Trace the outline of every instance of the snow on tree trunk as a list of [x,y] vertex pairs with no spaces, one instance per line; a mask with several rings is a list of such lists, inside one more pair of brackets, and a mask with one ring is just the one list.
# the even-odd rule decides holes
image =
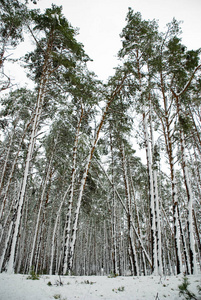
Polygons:
[[201,244],[199,232],[197,221],[196,215],[194,209],[193,210],[193,217],[194,221],[195,229],[197,240],[198,256],[200,259],[200,266],[201,264]]
[[68,206],[67,218],[65,226],[66,227],[65,232],[64,252],[63,275],[64,274],[66,274],[68,266],[69,243],[70,241],[71,224],[72,216],[72,210],[73,202],[75,179],[76,169],[77,159],[77,155],[79,136],[80,130],[82,119],[83,119],[84,111],[82,104],[81,105],[81,112],[80,117],[78,120],[76,131],[75,140],[74,142],[73,155],[72,171],[71,178],[71,184],[70,197],[69,201]]
[[171,100],[169,104],[168,103],[168,98],[166,94],[163,71],[161,69],[160,74],[160,84],[163,102],[163,117],[159,116],[161,121],[164,136],[165,140],[166,149],[168,157],[170,170],[171,180],[172,203],[173,207],[173,218],[174,240],[175,253],[176,269],[176,274],[177,274],[181,273],[182,269],[182,262],[180,244],[180,237],[179,230],[178,215],[177,206],[178,204],[177,191],[175,173],[175,164],[173,150],[174,150],[173,145],[173,138],[172,134],[173,128],[172,130],[171,126],[173,123],[174,118],[171,115],[171,111],[173,103]]
[[80,186],[76,209],[75,213],[75,217],[72,231],[72,235],[70,243],[69,251],[68,266],[68,272],[70,273],[72,269],[75,245],[76,240],[78,223],[79,215],[81,204],[82,199],[85,186],[91,162],[97,143],[99,138],[100,132],[104,123],[106,115],[111,104],[113,100],[123,87],[123,84],[126,78],[126,74],[121,81],[120,83],[107,101],[105,108],[103,111],[99,125],[95,134],[95,137],[92,143],[91,149],[88,157],[87,160],[83,174]]
[[155,218],[156,226],[155,224],[156,232],[155,230],[156,236],[156,237],[157,257],[158,273],[161,277],[163,274],[162,254],[161,228],[161,218],[159,201],[158,188],[158,170],[157,161],[156,161],[158,153],[157,152],[157,148],[154,142],[153,124],[152,121],[152,110],[151,95],[149,95],[150,109],[150,125],[151,145],[151,149],[153,158],[152,161],[153,183],[154,195],[154,199],[155,205],[154,203],[155,210],[154,208],[155,214]]
[[5,245],[3,249],[3,253],[1,254],[0,263],[0,273],[2,270],[3,265],[6,255],[6,251],[9,245],[10,236],[12,236],[12,232],[14,221],[10,221],[12,222],[10,223],[8,233],[6,238]]
[[[14,128],[11,135],[8,149],[7,150],[6,156],[5,158],[3,167],[1,175],[0,186],[0,196],[1,194],[1,190],[2,192],[3,185],[6,169],[7,166],[10,153],[13,140],[13,137],[15,133],[15,128]],[[1,207],[0,218],[1,220],[2,214],[2,209]],[[4,200],[3,202],[3,203],[5,207]]]
[[156,207],[155,211],[156,221],[156,232],[157,250],[158,270],[158,274],[161,276],[163,275],[163,271],[162,256],[162,249],[161,232],[161,219],[159,203],[158,191],[157,178],[157,170],[155,170],[153,171],[154,183],[154,187],[155,203]]
[[[42,193],[40,199],[40,203],[39,210],[37,215],[37,219],[36,223],[34,236],[32,244],[32,249],[30,257],[29,266],[30,271],[31,271],[33,264],[34,253],[36,244],[37,236],[38,236],[39,224],[41,216],[41,212],[42,210],[45,193],[49,178],[52,166],[53,157],[55,148],[54,146],[54,149],[52,153],[48,167],[48,169],[46,173],[46,177],[43,184],[43,188]],[[56,143],[55,144],[56,146]]]
[[66,191],[61,202],[59,209],[58,209],[56,218],[54,227],[52,236],[51,247],[51,256],[49,272],[51,276],[53,273],[53,264],[55,248],[55,244],[56,232],[58,224],[59,218],[60,218],[61,210],[67,195],[69,193],[70,187],[71,186],[69,186]]
[[42,111],[43,100],[44,100],[46,89],[47,83],[49,78],[48,65],[49,53],[51,49],[51,45],[48,45],[44,64],[39,87],[37,98],[36,107],[34,113],[34,118],[32,128],[26,160],[25,164],[24,173],[21,191],[17,210],[17,214],[14,226],[14,233],[12,238],[10,256],[7,265],[7,272],[10,273],[14,273],[15,259],[15,253],[17,245],[19,231],[23,205],[24,203],[24,199],[29,171],[30,162],[32,157],[35,142],[35,138],[37,134],[37,131]]
[[189,242],[190,262],[191,270],[191,274],[197,274],[197,264],[196,260],[195,241],[194,237],[193,218],[193,197],[189,175],[186,159],[185,150],[184,139],[184,135],[182,130],[180,130],[181,147],[182,161],[182,166],[184,177],[185,185],[188,199],[188,203],[187,216],[188,214],[187,221],[187,229]]
[[12,164],[12,166],[9,177],[8,178],[6,186],[4,193],[4,197],[2,203],[0,213],[0,221],[3,215],[3,211],[6,203],[9,190],[11,182],[11,181],[13,177],[14,172],[21,149],[25,136],[26,133],[33,120],[33,117],[32,120],[26,124],[24,131],[19,144],[17,153],[16,154],[14,160]]
[[175,176],[173,168],[172,170],[172,180],[173,202],[173,213],[174,239],[175,250],[176,258],[175,256],[176,262],[176,274],[180,274],[182,271],[182,260],[181,255],[180,240],[179,227],[178,214],[178,210],[177,193],[175,181]]
[[[180,144],[182,161],[181,161],[184,179],[184,180],[188,202],[187,216],[187,230],[189,242],[189,248],[190,268],[191,274],[197,274],[197,264],[196,260],[195,241],[194,237],[193,218],[193,195],[190,182],[189,175],[186,158],[185,147],[184,134],[183,130],[180,125],[179,131],[180,133]],[[179,95],[173,93],[174,97],[176,101],[177,113],[180,120],[181,114],[181,109],[179,99]],[[180,93],[181,94],[184,92]]]
[[[133,222],[131,222],[131,225],[135,233],[136,237],[145,256],[150,266],[151,268],[152,266],[152,262],[143,244],[143,242]],[[123,200],[120,195],[116,189],[115,187],[115,192],[117,196],[117,198],[121,204],[127,216],[128,212],[127,208]],[[96,161],[106,176],[108,180],[112,187],[112,182],[109,177],[107,173],[100,163],[96,160]]]
[[110,148],[112,164],[112,214],[111,218],[112,232],[112,252],[113,270],[113,274],[117,274],[117,249],[116,224],[116,195],[114,185],[114,160],[113,145],[113,141],[111,131],[110,133]]
[[156,232],[156,230],[155,208],[154,189],[153,182],[152,161],[151,149],[150,148],[149,135],[147,125],[147,119],[145,109],[144,107],[143,118],[144,134],[145,138],[146,152],[147,164],[148,168],[149,186],[150,207],[151,227],[151,233],[152,253],[152,263],[153,273],[154,275],[158,275],[158,271],[157,254]]
[[183,229],[181,220],[180,215],[180,211],[178,206],[178,210],[179,226],[180,226],[181,238],[183,246],[184,256],[186,267],[186,274],[189,275],[190,273],[190,263],[188,251],[188,247],[187,246],[185,234]]
[[126,200],[127,212],[127,216],[128,236],[128,249],[130,258],[132,273],[134,276],[138,276],[139,274],[139,269],[138,262],[136,254],[135,245],[133,241],[133,233],[131,229],[132,217],[131,201],[130,194],[130,189],[128,181],[127,166],[126,162],[125,151],[123,143],[123,141],[120,146],[120,150],[122,158],[122,166],[123,174],[125,189]]

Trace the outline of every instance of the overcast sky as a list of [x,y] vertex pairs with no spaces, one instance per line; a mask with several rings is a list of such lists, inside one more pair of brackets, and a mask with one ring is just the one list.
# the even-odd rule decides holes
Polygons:
[[38,0],[38,4],[30,7],[43,9],[51,6],[51,3],[63,6],[63,13],[73,27],[79,27],[79,35],[77,39],[84,44],[85,50],[93,61],[88,67],[97,74],[99,78],[105,80],[110,76],[114,74],[113,68],[118,65],[116,55],[121,47],[121,43],[119,35],[126,24],[125,19],[130,6],[135,12],[139,11],[142,15],[142,19],[157,19],[162,30],[167,23],[171,22],[174,16],[179,21],[185,21],[182,25],[183,35],[183,43],[190,49],[196,49],[201,47],[201,0],[53,0]]

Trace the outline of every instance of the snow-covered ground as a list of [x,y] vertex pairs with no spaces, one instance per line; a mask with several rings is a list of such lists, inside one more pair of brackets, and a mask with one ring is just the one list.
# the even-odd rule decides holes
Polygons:
[[[185,299],[179,297],[179,292],[178,285],[183,282],[182,276],[164,277],[161,278],[157,276],[139,277],[123,277],[109,278],[106,276],[84,276],[80,277],[74,276],[61,276],[51,275],[53,276],[45,275],[41,276],[39,280],[28,280],[26,275],[8,275],[4,273],[0,275],[0,300],[48,300],[52,299],[69,300],[77,299],[86,300],[95,300],[99,299],[110,300],[114,299],[131,300],[159,300],[166,299],[170,300]],[[190,283],[189,290],[197,295],[197,286],[201,284],[201,276],[188,276]],[[62,285],[59,284],[61,279]]]

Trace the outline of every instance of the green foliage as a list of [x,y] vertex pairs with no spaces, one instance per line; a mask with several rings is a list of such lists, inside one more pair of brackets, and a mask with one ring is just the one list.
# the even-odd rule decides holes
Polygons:
[[[31,77],[36,81],[40,80],[41,77],[44,72],[50,72],[57,76],[58,76],[58,68],[62,74],[62,72],[66,74],[68,73],[70,69],[74,69],[77,61],[83,61],[85,62],[89,60],[89,58],[85,53],[82,44],[77,42],[74,36],[78,33],[76,31],[62,14],[62,8],[52,4],[52,8],[47,8],[43,15],[39,10],[32,10],[30,13],[31,19],[34,24],[33,33],[31,34],[35,35],[35,31],[43,33],[43,37],[37,41],[36,49],[32,52],[28,53],[25,57],[26,67],[31,70]],[[45,68],[45,62],[48,58],[48,70],[43,68]]]
[[30,274],[27,278],[27,279],[34,280],[39,280],[40,278],[40,276],[39,275],[35,273],[33,266],[32,269],[30,272]]
[[85,281],[80,283],[85,284],[93,285],[93,284],[97,282],[88,281],[90,280],[85,280]]
[[50,280],[47,284],[48,286],[52,286],[52,284]]
[[125,291],[125,287],[123,286],[120,287],[116,289],[112,289],[112,291],[117,292],[115,293],[120,292],[121,292]]
[[27,9],[25,5],[17,1],[7,0],[3,0],[5,1],[1,1],[0,20],[1,21],[0,36],[1,45],[4,45],[3,47],[5,47],[5,45],[11,45],[11,46],[16,47],[19,42],[23,40],[23,34],[22,30],[25,23],[28,19],[28,14]]
[[180,114],[179,117],[179,124],[182,128],[184,132],[184,133],[188,133],[193,127],[192,121],[189,116],[183,115]]
[[194,50],[187,51],[186,54],[186,69],[190,71],[194,70],[198,65],[199,63],[199,55],[201,51],[201,48],[198,48],[200,49],[194,51]]
[[123,48],[119,53],[120,57],[122,57],[128,54],[132,54],[131,50],[136,49],[134,50],[139,50],[143,52],[143,57],[146,59],[151,56],[152,53],[153,55],[153,42],[156,38],[158,25],[156,21],[155,20],[151,21],[147,21],[143,20],[141,14],[138,12],[134,13],[134,12],[130,7],[129,9],[126,20],[127,20],[127,24],[125,28],[123,30],[121,35],[120,35],[123,40]]
[[154,145],[153,158],[153,169],[157,170],[158,169],[158,165],[160,161],[160,149],[158,145],[156,144]]
[[190,300],[192,299],[197,300],[197,298],[195,294],[188,289],[188,288],[190,284],[188,279],[185,275],[183,278],[183,280],[182,284],[178,286],[179,288],[179,296],[183,296],[186,300]]
[[33,112],[36,97],[35,93],[25,88],[21,88],[10,92],[7,96],[1,99],[1,107],[0,118],[9,118],[26,121],[27,119],[29,120]]
[[116,273],[110,273],[112,274],[108,275],[108,278],[117,278],[115,277],[120,276]]
[[61,294],[57,294],[53,295],[53,297],[54,299],[67,300],[67,298],[62,298]]
[[54,297],[54,299],[60,299],[60,294],[56,294],[52,297]]

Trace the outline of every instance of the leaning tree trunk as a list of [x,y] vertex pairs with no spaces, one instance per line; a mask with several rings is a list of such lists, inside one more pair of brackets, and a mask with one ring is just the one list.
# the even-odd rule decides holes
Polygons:
[[75,217],[72,232],[72,237],[70,243],[69,251],[68,264],[68,273],[71,273],[73,264],[73,260],[75,247],[77,232],[78,222],[81,204],[82,199],[85,187],[88,174],[91,163],[92,158],[98,141],[100,133],[106,117],[107,113],[112,102],[118,93],[119,93],[123,86],[123,84],[127,76],[125,75],[121,81],[121,83],[120,83],[107,101],[105,108],[102,114],[100,122],[96,132],[94,140],[92,144],[90,152],[88,156],[87,160],[83,174],[80,187],[79,192],[76,210],[75,213]]

